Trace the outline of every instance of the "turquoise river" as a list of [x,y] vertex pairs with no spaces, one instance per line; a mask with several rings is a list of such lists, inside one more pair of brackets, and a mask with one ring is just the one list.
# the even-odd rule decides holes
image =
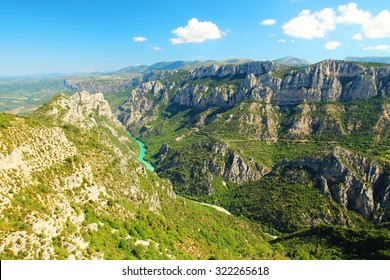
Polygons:
[[131,134],[132,133],[129,133],[130,137],[134,139],[137,143],[139,146],[140,150],[139,154],[137,158],[138,161],[145,165],[145,167],[149,170],[153,171],[155,170],[153,166],[148,162],[144,159],[144,158],[146,154],[146,148],[143,142],[142,142]]

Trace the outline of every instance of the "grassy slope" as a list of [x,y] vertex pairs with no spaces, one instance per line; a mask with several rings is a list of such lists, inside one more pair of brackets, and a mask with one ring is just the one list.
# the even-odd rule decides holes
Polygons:
[[[261,258],[272,258],[277,257],[267,242],[265,236],[257,225],[219,212],[209,207],[199,205],[180,197],[174,198],[160,186],[169,189],[169,183],[159,178],[153,173],[148,171],[146,176],[136,172],[140,166],[134,159],[137,145],[132,141],[118,143],[118,137],[113,136],[109,129],[100,126],[89,131],[67,124],[59,124],[54,120],[43,118],[42,110],[36,116],[40,116],[46,123],[30,118],[22,118],[7,114],[0,113],[0,128],[2,135],[6,135],[8,129],[19,127],[24,130],[58,126],[62,128],[66,136],[77,148],[77,154],[68,160],[35,174],[28,186],[18,193],[13,194],[12,203],[20,206],[19,210],[12,208],[4,210],[0,225],[1,233],[3,237],[16,231],[24,231],[39,238],[24,218],[31,211],[42,217],[53,218],[50,199],[58,195],[52,181],[71,175],[78,168],[86,164],[91,165],[95,183],[106,187],[106,194],[99,194],[99,201],[90,201],[86,203],[78,203],[74,198],[82,193],[85,186],[61,193],[71,202],[72,210],[85,216],[82,227],[77,227],[72,222],[68,221],[61,234],[51,240],[54,251],[53,258],[68,258],[70,254],[64,245],[65,240],[70,236],[79,235],[89,243],[89,247],[83,254],[85,258],[101,254],[107,259],[168,259],[173,257],[179,259],[202,259],[215,258],[220,259]],[[27,257],[27,252],[15,253],[7,246],[1,255],[1,259],[17,259]],[[119,148],[128,157],[126,165],[121,167],[120,160],[111,145]],[[150,198],[155,195],[159,198],[161,209],[156,212],[150,210]],[[134,197],[127,195],[129,186],[133,186],[140,191]],[[115,128],[117,135],[127,137],[125,129]],[[138,240],[149,240],[151,245],[145,246],[134,243]],[[97,231],[85,230],[92,223],[97,223]],[[3,144],[12,146],[12,139],[1,139]],[[109,122],[104,117],[98,123]],[[31,183],[36,180],[41,182],[37,185]],[[38,254],[32,258],[41,258]]]

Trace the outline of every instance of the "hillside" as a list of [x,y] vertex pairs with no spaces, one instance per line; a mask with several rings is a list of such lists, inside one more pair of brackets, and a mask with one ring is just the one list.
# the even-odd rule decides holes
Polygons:
[[217,258],[221,259],[272,258],[279,256],[266,241],[268,237],[254,224],[220,212],[210,207],[194,203],[175,194],[169,181],[160,178],[137,161],[138,147],[111,113],[110,107],[101,94],[92,95],[82,91],[72,96],[60,95],[40,108],[30,118],[0,113],[0,193],[1,201],[0,224],[0,259],[195,259]]

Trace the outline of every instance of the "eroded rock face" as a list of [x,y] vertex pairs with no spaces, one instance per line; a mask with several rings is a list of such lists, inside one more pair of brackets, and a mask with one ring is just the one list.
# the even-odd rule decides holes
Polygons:
[[96,114],[99,116],[104,116],[113,121],[116,122],[116,119],[113,115],[110,107],[108,103],[104,98],[102,93],[91,94],[85,91],[83,91],[73,95],[69,97],[62,95],[58,98],[52,103],[52,109],[46,112],[47,115],[57,118],[63,122],[67,123],[84,128],[90,129],[97,126],[97,123],[94,117],[91,115]]
[[120,106],[116,112],[117,117],[121,123],[128,127],[134,124],[141,124],[146,122],[152,118],[146,116],[146,112],[153,109],[154,105],[160,101],[160,99],[164,97],[165,89],[163,85],[159,82],[152,81],[143,83],[132,91],[128,99],[125,103]]
[[[207,168],[214,174],[219,176],[231,182],[237,183],[241,183],[260,179],[266,172],[266,168],[255,162],[251,160],[246,160],[241,156],[239,154],[232,151],[224,144],[220,144],[218,145],[213,145],[211,148],[211,154],[215,156],[209,160],[206,164]],[[222,161],[218,160],[219,155],[220,156],[227,159],[226,161]]]
[[[172,101],[188,106],[193,106],[202,108],[212,106],[224,106],[231,107],[243,100],[254,99],[278,105],[298,104],[302,102],[340,101],[344,102],[357,99],[367,99],[377,96],[390,95],[389,83],[390,77],[389,69],[383,68],[365,68],[350,62],[342,61],[327,60],[317,64],[294,70],[283,70],[283,67],[272,62],[253,62],[238,66],[221,66],[215,65],[199,68],[190,73],[188,80],[204,79],[208,78],[219,79],[237,77],[242,77],[241,86],[233,92],[216,92],[211,97],[197,87],[187,87],[186,85],[178,90],[177,94],[181,98],[176,98]],[[282,78],[274,73],[284,71]]]
[[[376,162],[368,159],[342,148],[336,147],[334,150],[320,158],[310,158],[287,162],[283,161],[274,167],[274,170],[278,170],[291,169],[304,169],[308,170],[319,189],[326,195],[331,196],[334,200],[348,209],[356,211],[363,216],[368,219],[376,221],[388,221],[390,217],[389,198],[389,181],[383,166]],[[380,214],[375,213],[376,208],[382,208],[383,212]]]
[[188,78],[191,80],[207,78],[223,78],[237,76],[246,76],[251,74],[256,75],[262,75],[271,71],[276,70],[282,68],[281,65],[274,62],[268,61],[262,62],[252,62],[246,63],[242,65],[223,65],[213,64],[209,66],[204,66],[196,69],[191,72]]

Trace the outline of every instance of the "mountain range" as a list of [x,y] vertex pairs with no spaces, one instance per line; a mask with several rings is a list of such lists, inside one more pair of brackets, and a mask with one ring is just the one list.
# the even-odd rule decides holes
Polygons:
[[344,60],[353,61],[370,62],[377,63],[381,63],[390,64],[390,57],[373,57],[375,56],[367,57],[361,57],[349,56]]

